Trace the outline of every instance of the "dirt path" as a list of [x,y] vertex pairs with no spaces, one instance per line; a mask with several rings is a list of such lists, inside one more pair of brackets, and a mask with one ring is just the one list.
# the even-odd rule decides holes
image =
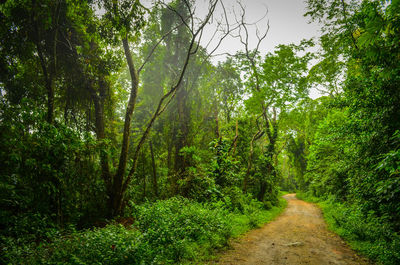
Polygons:
[[268,224],[262,228],[251,231],[238,241],[233,243],[233,248],[224,254],[219,260],[217,264],[247,264],[251,265],[264,264],[278,265],[283,264],[293,265],[308,264],[322,265],[327,264],[348,264],[355,265],[370,264],[368,261],[358,256],[343,242],[341,238],[327,229],[320,210],[317,206],[297,199],[294,194],[288,194],[283,197],[288,201],[288,206],[284,213],[274,221]]

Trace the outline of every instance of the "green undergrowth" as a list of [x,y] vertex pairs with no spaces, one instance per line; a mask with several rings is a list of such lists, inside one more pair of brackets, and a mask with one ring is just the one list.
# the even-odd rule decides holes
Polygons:
[[251,215],[233,213],[231,218],[232,222],[232,237],[236,237],[246,232],[251,229],[255,228],[260,227],[266,223],[274,219],[283,212],[287,205],[287,201],[283,198],[279,198],[279,205],[273,207],[268,210],[258,208],[258,210]]
[[2,238],[3,250],[3,256],[0,261],[5,264],[178,264],[197,263],[201,261],[212,259],[217,250],[226,246],[229,238],[237,236],[253,228],[258,227],[276,217],[286,207],[286,201],[280,198],[279,205],[265,210],[265,205],[249,197],[243,195],[238,198],[228,198],[211,203],[201,203],[178,197],[156,202],[150,202],[134,207],[132,216],[135,220],[134,225],[127,227],[117,224],[111,224],[103,228],[97,228],[80,231],[75,231],[63,236],[58,235],[51,238],[46,242],[32,242],[28,244],[12,238]]
[[323,199],[314,197],[304,193],[298,193],[296,196],[300,199],[310,202],[318,203],[323,212],[324,218],[328,225],[329,229],[333,231],[343,238],[353,249],[379,264],[392,265],[400,264],[400,235],[394,232],[389,223],[382,217],[377,217],[373,212],[363,213],[361,207],[354,205],[350,205],[338,202],[334,198],[330,197]]

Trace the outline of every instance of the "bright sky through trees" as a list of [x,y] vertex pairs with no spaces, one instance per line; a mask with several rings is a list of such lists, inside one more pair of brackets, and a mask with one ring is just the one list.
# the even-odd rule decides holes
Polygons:
[[[261,44],[259,50],[262,56],[269,52],[273,52],[275,47],[280,44],[288,44],[293,43],[297,44],[303,39],[309,39],[318,36],[320,27],[317,23],[309,23],[309,19],[304,16],[306,4],[301,0],[249,0],[241,1],[242,5],[245,9],[245,19],[247,23],[256,23],[260,33],[263,33],[269,25],[269,30],[266,38]],[[231,37],[227,37],[218,49],[216,54],[221,54],[228,53],[234,55],[238,50],[243,50],[243,46],[238,39]],[[230,24],[235,22],[234,16],[239,17],[241,10],[237,0],[225,0],[223,1]],[[201,18],[207,11],[207,1],[196,0],[197,12]],[[204,33],[203,43],[205,46],[214,33],[215,21],[214,24],[209,26]],[[255,28],[253,27],[254,34],[249,35],[249,40],[250,48],[254,48],[257,42],[255,32]],[[221,20],[221,16],[223,12],[221,5],[218,5],[215,14],[216,20]],[[312,89],[310,92],[310,98],[316,98],[322,95],[316,89]],[[212,59],[215,62],[223,60],[225,55],[217,56]],[[214,43],[218,41],[218,37],[215,37]],[[215,46],[210,45],[211,49]]]
[[[266,38],[261,44],[259,50],[262,56],[269,52],[273,52],[275,47],[280,44],[288,44],[293,43],[297,44],[303,39],[310,39],[318,36],[320,27],[317,23],[309,23],[309,19],[303,16],[305,12],[306,3],[302,0],[248,0],[244,1],[230,0],[223,0],[218,4],[214,13],[214,18],[211,24],[206,26],[202,40],[203,46],[207,46],[214,33],[217,21],[224,21],[223,14],[222,2],[225,8],[229,23],[235,24],[235,16],[239,19],[240,11],[239,1],[245,9],[245,19],[247,23],[256,23],[261,34],[265,31],[269,25],[269,30]],[[211,60],[216,63],[226,58],[226,54],[234,55],[238,51],[243,50],[243,46],[238,39],[229,36],[221,43]],[[200,0],[195,0],[196,12],[197,16],[201,18],[204,17],[208,10],[208,1]],[[254,27],[252,28],[254,34],[249,35],[249,40],[250,48],[254,48],[257,41]],[[215,35],[208,48],[210,52],[217,44],[222,33]],[[315,89],[311,89],[310,93],[310,97],[315,99],[322,95]],[[151,8],[153,0],[140,1],[146,7]],[[164,1],[167,3],[171,1]]]

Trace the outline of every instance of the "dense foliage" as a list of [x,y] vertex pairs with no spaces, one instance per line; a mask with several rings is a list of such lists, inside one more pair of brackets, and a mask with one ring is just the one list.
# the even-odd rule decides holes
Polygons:
[[[224,6],[218,1],[208,1],[208,15],[196,17],[196,1],[177,0],[167,3],[156,1],[146,8],[137,0],[38,1],[8,0],[0,3],[0,246],[3,263],[142,264],[166,264],[209,257],[214,249],[226,245],[227,239],[271,219],[284,206],[279,200],[279,190],[298,191],[326,202],[321,204],[332,227],[356,248],[384,264],[399,264],[400,202],[400,67],[400,1],[380,1],[308,0],[306,17],[321,24],[322,34],[318,40],[303,40],[298,44],[278,45],[274,51],[259,51],[260,44],[266,36],[257,28],[258,45],[249,44],[252,24],[237,15],[234,25],[225,25],[230,19],[219,21],[213,12]],[[211,60],[212,47],[203,47],[203,31],[215,22],[219,26],[214,35],[220,45],[228,35],[235,36],[244,49],[217,63]],[[325,95],[313,100],[308,95],[311,88]],[[131,220],[129,225],[121,226],[122,220]]]
[[270,220],[280,213],[285,203],[283,199],[281,207],[275,207],[270,211],[263,210],[261,203],[253,199],[241,195],[242,210],[230,208],[230,203],[217,202],[208,204],[197,203],[181,197],[136,206],[131,216],[136,220],[134,224],[125,227],[120,224],[111,224],[103,228],[97,228],[84,231],[74,231],[65,236],[54,237],[51,243],[37,245],[33,243],[22,248],[17,246],[17,242],[9,239],[7,243],[5,260],[13,264],[53,264],[57,263],[70,264],[171,264],[179,262],[188,262],[205,258],[210,258],[216,248],[220,248],[226,244],[229,237],[236,236],[248,229],[256,227]]
[[[398,247],[400,229],[399,184],[399,154],[400,104],[399,75],[400,67],[398,63],[399,49],[399,21],[400,5],[399,1],[367,1],[347,3],[336,1],[309,1],[309,16],[324,23],[324,33],[321,39],[322,49],[320,61],[309,74],[315,83],[327,83],[332,76],[341,77],[342,81],[323,88],[329,91],[330,97],[318,99],[315,104],[320,114],[316,116],[315,107],[310,108],[298,107],[296,111],[286,115],[286,124],[299,115],[316,118],[315,124],[307,124],[306,120],[299,126],[288,125],[289,136],[292,129],[296,132],[295,141],[300,142],[306,137],[305,146],[300,152],[293,147],[287,148],[289,157],[306,157],[306,171],[302,171],[298,160],[290,160],[289,167],[294,167],[297,187],[311,196],[330,199],[321,204],[326,217],[336,231],[351,242],[353,247],[383,264],[399,264]],[[329,8],[331,13],[335,8],[343,11],[333,16],[323,8]],[[339,70],[336,65],[340,65],[345,69]]]

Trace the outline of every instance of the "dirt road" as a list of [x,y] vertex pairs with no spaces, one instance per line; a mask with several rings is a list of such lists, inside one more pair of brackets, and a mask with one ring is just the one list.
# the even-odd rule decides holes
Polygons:
[[251,265],[264,264],[278,265],[283,264],[293,265],[308,264],[316,265],[333,264],[347,264],[356,265],[370,264],[368,261],[358,256],[344,243],[340,237],[327,230],[326,226],[319,208],[312,204],[297,199],[294,194],[288,194],[283,197],[288,201],[288,206],[284,213],[274,221],[266,225],[262,228],[251,231],[238,241],[233,243],[233,249],[229,250],[218,260],[217,264],[247,264]]

